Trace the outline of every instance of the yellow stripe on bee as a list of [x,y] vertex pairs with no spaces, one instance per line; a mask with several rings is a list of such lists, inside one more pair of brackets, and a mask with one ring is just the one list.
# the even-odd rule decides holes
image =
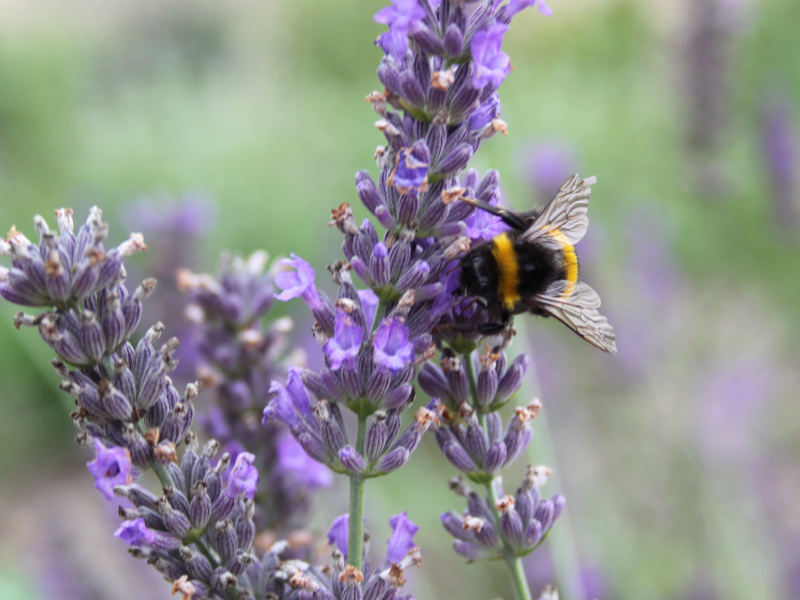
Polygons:
[[562,253],[564,261],[565,275],[568,284],[560,296],[563,299],[570,297],[574,291],[578,278],[579,267],[577,255],[573,245],[570,244],[566,236],[559,229],[555,229],[546,233],[552,237],[562,246]]
[[503,233],[493,238],[491,247],[491,251],[494,257],[498,267],[499,277],[499,295],[504,308],[511,311],[520,299],[519,290],[519,267],[513,241],[507,234]]

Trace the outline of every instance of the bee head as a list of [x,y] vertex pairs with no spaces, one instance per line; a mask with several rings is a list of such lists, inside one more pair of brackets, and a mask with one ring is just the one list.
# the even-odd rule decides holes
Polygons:
[[459,283],[462,290],[468,295],[474,298],[484,306],[497,295],[498,283],[494,260],[488,247],[480,247],[472,250],[465,255],[462,261]]

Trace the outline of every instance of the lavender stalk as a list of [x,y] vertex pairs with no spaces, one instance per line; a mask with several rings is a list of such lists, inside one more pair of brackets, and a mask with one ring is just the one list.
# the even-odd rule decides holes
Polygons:
[[[514,0],[503,6],[493,1],[481,3],[473,12],[461,1],[395,0],[374,18],[390,27],[376,42],[385,54],[377,73],[385,88],[366,97],[381,118],[375,124],[388,141],[375,154],[380,173],[377,183],[365,170],[355,174],[358,197],[385,231],[381,237],[370,219],[358,225],[347,202],[332,211],[331,221],[345,237],[342,249],[347,262],[339,261],[328,267],[339,290],[334,301],[315,287],[315,270],[298,256],[283,261],[288,270],[276,276],[281,301],[301,297],[316,318],[314,333],[325,354],[325,367],[319,372],[291,372],[286,386],[274,385],[277,397],[265,411],[265,421],[275,417],[286,423],[308,454],[351,479],[350,513],[347,517],[347,568],[358,570],[366,564],[362,551],[363,481],[403,466],[427,427],[442,424],[435,435],[448,460],[487,491],[487,499],[456,483],[456,489],[468,499],[469,513],[462,517],[452,513],[441,516],[446,529],[457,538],[454,549],[470,559],[501,558],[507,563],[519,599],[531,598],[518,560],[541,543],[563,507],[563,498],[541,499],[538,490],[548,470],[531,468],[515,497],[503,494],[499,474],[524,451],[531,438],[530,424],[539,406],[518,407],[505,430],[497,413],[515,394],[530,361],[523,355],[509,363],[503,350],[514,333],[508,331],[500,345],[479,357],[480,327],[493,317],[478,305],[455,298],[459,283],[459,260],[473,242],[485,241],[508,228],[497,218],[458,199],[477,199],[495,207],[499,198],[499,175],[492,170],[481,179],[473,170],[458,178],[484,139],[505,131],[497,89],[510,71],[510,60],[500,47],[514,15],[536,4],[544,15],[551,11],[539,0]],[[415,424],[398,437],[399,413],[413,402],[413,379],[434,399],[417,413]],[[339,404],[359,417],[354,446],[350,445],[339,414]],[[442,370],[427,362],[441,349]],[[368,289],[357,289],[350,273],[354,272]],[[311,406],[308,390],[320,400]]]
[[[235,571],[252,562],[250,555],[254,533],[251,506],[258,474],[252,466],[252,455],[240,454],[226,481],[220,476],[229,463],[229,456],[223,456],[215,468],[209,468],[208,461],[216,452],[217,442],[208,443],[200,460],[195,453],[194,435],[190,431],[199,384],[189,384],[183,396],[176,391],[168,375],[176,366],[177,338],[169,339],[158,352],[154,346],[164,330],[164,324],[156,323],[135,347],[128,341],[142,316],[142,303],[155,288],[155,280],[147,279],[132,293],[128,292],[123,258],[146,248],[141,234],[132,234],[129,240],[109,250],[104,247],[109,230],[96,206],[76,235],[73,231],[72,210],[56,210],[60,234],[51,231],[42,216],[33,219],[41,241],[36,246],[12,226],[7,240],[0,242],[0,253],[11,257],[11,269],[2,268],[0,295],[8,301],[30,307],[49,307],[53,310],[33,315],[17,313],[14,325],[38,327],[40,336],[59,356],[51,362],[62,380],[60,388],[74,397],[77,408],[71,416],[79,431],[77,443],[93,446],[96,458],[87,465],[97,488],[109,501],[117,495],[127,497],[135,508],[119,510],[124,521],[114,535],[129,543],[135,556],[145,557],[187,597],[202,598],[230,587],[245,597],[248,586],[239,586]],[[160,498],[135,482],[149,468],[155,472],[165,494]],[[187,448],[178,467],[178,448],[185,442]],[[240,536],[220,532],[240,530]],[[194,568],[200,555],[203,568]]]

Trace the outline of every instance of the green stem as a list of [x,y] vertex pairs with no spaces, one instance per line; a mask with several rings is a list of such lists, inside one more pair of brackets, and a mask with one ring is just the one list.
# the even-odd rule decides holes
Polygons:
[[196,537],[196,538],[192,540],[197,547],[200,552],[206,557],[212,566],[215,570],[219,565],[219,563],[217,559],[200,537]]
[[[362,565],[362,553],[364,532],[363,527],[363,497],[365,477],[361,474],[350,474],[350,500],[348,554],[348,563],[361,571]],[[356,449],[363,457],[364,451],[367,416],[359,415],[358,419]]]
[[519,600],[532,600],[526,577],[522,563],[522,559],[514,556],[507,556],[506,561],[515,591],[516,598]]
[[[159,464],[158,462],[154,462],[152,467],[159,480],[163,488],[170,487],[174,487],[174,484],[169,473],[164,465]],[[144,437],[145,431],[140,421],[134,424],[136,429]]]
[[[531,596],[527,581],[522,564],[522,559],[516,556],[513,549],[502,536],[501,532],[498,532],[503,540],[503,557],[507,566],[517,600],[531,600]],[[501,522],[501,515],[497,505],[499,499],[496,484],[497,479],[485,484],[490,506],[496,522],[499,526]],[[481,423],[482,427],[486,427],[485,416],[481,416]]]
[[384,300],[380,299],[375,311],[373,321],[370,328],[370,332],[374,332],[377,328],[381,320],[384,316],[387,304]]
[[483,414],[478,398],[477,387],[477,376],[476,378],[473,362],[470,353],[466,353],[462,355],[462,361],[466,368],[469,382],[473,408],[477,410],[483,426],[486,423],[482,420]]

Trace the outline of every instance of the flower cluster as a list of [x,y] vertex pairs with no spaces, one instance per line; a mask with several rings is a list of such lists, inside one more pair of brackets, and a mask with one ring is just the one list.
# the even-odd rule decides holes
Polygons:
[[126,276],[122,258],[146,248],[141,234],[131,234],[130,239],[109,251],[105,250],[103,243],[108,234],[108,226],[102,222],[100,210],[95,207],[76,236],[73,232],[72,210],[63,208],[56,211],[60,235],[50,230],[45,220],[37,215],[33,220],[40,239],[38,246],[13,227],[5,241],[0,240],[0,253],[11,257],[12,268],[0,267],[0,295],[10,302],[29,307],[55,307],[54,311],[33,316],[20,313],[15,318],[15,326],[37,326],[42,338],[64,361],[75,366],[90,367],[100,364],[119,348],[131,335],[141,319],[142,301],[155,290],[156,280],[146,279],[131,295],[124,284]]
[[333,553],[333,566],[328,575],[317,569],[303,569],[303,565],[287,561],[281,565],[277,578],[288,582],[291,591],[287,598],[305,598],[309,600],[348,600],[352,599],[375,600],[413,600],[414,596],[401,594],[400,589],[406,583],[405,572],[412,566],[420,566],[422,558],[421,550],[412,541],[419,528],[407,518],[406,512],[392,517],[389,522],[393,532],[388,541],[385,561],[374,570],[366,559],[361,570],[345,563],[348,540],[348,514],[336,519],[328,535],[330,543],[338,547]]
[[[145,557],[188,598],[200,599],[237,584],[236,578],[256,559],[249,554],[255,535],[253,500],[259,476],[251,454],[240,453],[224,485],[222,475],[228,468],[231,457],[226,454],[212,467],[209,462],[219,444],[210,442],[198,458],[191,427],[195,410],[192,401],[201,386],[189,383],[184,394],[179,394],[168,375],[176,368],[177,338],[171,338],[158,351],[154,346],[165,328],[160,322],[151,327],[135,347],[128,341],[141,317],[142,301],[154,288],[156,280],[147,280],[131,295],[124,285],[126,273],[121,259],[145,247],[140,233],[111,251],[105,251],[103,243],[109,233],[98,208],[93,208],[85,225],[74,236],[70,209],[58,209],[60,236],[51,232],[41,217],[34,219],[41,240],[38,247],[13,228],[0,250],[12,258],[12,268],[0,272],[0,291],[5,299],[22,305],[50,307],[54,310],[33,316],[20,313],[15,317],[15,325],[38,326],[41,336],[59,355],[51,363],[62,379],[60,388],[75,397],[77,408],[71,416],[80,432],[76,441],[94,446],[95,459],[86,464],[99,491],[110,500],[117,494],[127,497],[136,508],[119,510],[126,520],[115,534],[137,548],[134,554]],[[165,492],[160,499],[135,482],[145,469],[154,469]],[[178,447],[183,441],[189,445],[178,466]]]
[[[212,468],[210,461],[218,451],[219,444],[213,440],[207,443],[198,456],[193,437],[180,463],[170,462],[167,469],[173,486],[164,487],[164,496],[159,498],[144,488],[135,484],[115,486],[114,492],[130,500],[135,508],[129,509],[120,508],[120,516],[125,520],[114,534],[135,548],[133,555],[146,558],[187,596],[196,599],[213,596],[213,590],[223,591],[229,588],[248,588],[238,580],[257,559],[251,552],[256,533],[253,499],[258,481],[258,472],[252,465],[255,456],[247,453],[239,454],[225,483],[222,475],[230,465],[230,456],[226,452]],[[187,593],[191,588],[193,596]]]
[[456,552],[472,561],[484,558],[497,558],[505,556],[508,551],[514,556],[521,557],[531,552],[543,541],[553,524],[561,514],[565,503],[563,496],[557,494],[551,499],[542,499],[539,489],[546,481],[551,472],[547,467],[530,467],[515,495],[505,495],[501,486],[497,484],[493,494],[496,498],[485,498],[474,492],[459,478],[451,480],[451,489],[467,499],[467,510],[461,515],[451,511],[440,516],[446,530],[455,538],[453,545]]
[[155,463],[166,464],[175,459],[175,450],[189,431],[195,410],[191,400],[198,394],[198,384],[189,384],[183,396],[178,393],[167,374],[176,366],[172,356],[177,347],[177,339],[172,338],[157,352],[153,346],[163,330],[163,325],[159,323],[147,332],[135,349],[127,342],[111,358],[112,371],[110,375],[103,367],[87,368],[70,371],[60,359],[54,359],[51,364],[62,377],[61,389],[75,397],[78,408],[72,415],[73,421],[81,432],[78,437],[80,444],[94,439],[96,451],[98,442],[110,447],[125,448],[133,465],[140,469],[150,468]]
[[357,174],[358,197],[388,231],[379,247],[368,223],[357,229],[338,218],[334,220],[347,237],[343,248],[352,268],[383,302],[393,302],[398,295],[396,274],[405,274],[402,269],[389,270],[393,278],[379,278],[381,260],[396,243],[409,240],[418,258],[433,266],[418,286],[439,285],[437,299],[426,313],[434,327],[424,330],[441,350],[440,368],[427,361],[422,367],[417,380],[422,390],[442,401],[444,425],[436,431],[438,445],[448,460],[471,480],[486,487],[487,499],[458,485],[470,504],[464,518],[450,512],[442,517],[445,528],[457,538],[456,551],[472,560],[491,557],[513,560],[536,548],[562,509],[563,497],[539,502],[537,481],[531,473],[515,497],[503,495],[499,478],[503,471],[523,453],[533,435],[529,424],[541,408],[537,400],[526,407],[517,407],[505,430],[498,412],[516,393],[530,364],[525,354],[508,361],[505,350],[515,332],[507,328],[498,345],[483,354],[477,349],[483,337],[480,326],[492,322],[490,313],[470,299],[458,299],[460,265],[456,259],[471,245],[487,242],[507,228],[497,217],[485,211],[474,212],[470,203],[456,201],[461,198],[476,199],[495,207],[499,200],[499,174],[491,170],[481,180],[473,170],[457,178],[484,139],[508,128],[499,117],[500,103],[497,90],[510,71],[510,60],[500,47],[513,17],[523,9],[537,4],[542,14],[551,14],[545,3],[532,0],[512,0],[505,5],[491,1],[482,3],[468,15],[464,2],[395,1],[375,17],[390,28],[378,41],[386,54],[378,73],[385,90],[366,98],[383,118],[377,124],[389,143],[375,154],[381,171],[377,186],[365,172]]
[[470,374],[477,372],[475,393],[477,394],[478,408],[485,412],[495,411],[504,406],[517,391],[530,364],[530,359],[525,355],[518,355],[509,366],[506,354],[501,348],[489,349],[482,355],[477,350],[461,359],[451,348],[445,348],[441,354],[440,368],[429,362],[423,365],[418,380],[419,384],[425,392],[432,396],[437,396],[452,412],[457,412],[471,399]]
[[[336,402],[320,399],[313,407],[299,369],[290,367],[288,380],[285,386],[277,382],[272,383],[275,398],[264,411],[264,424],[275,418],[289,426],[293,435],[308,455],[339,473],[357,474],[369,477],[384,475],[403,466],[420,443],[423,435],[431,426],[438,423],[438,400],[434,400],[425,407],[420,408],[414,418],[414,422],[401,432],[401,412],[412,404],[413,387],[408,385],[409,391],[404,391],[405,398],[398,404],[375,411],[365,431],[363,447],[360,451],[350,443],[341,412]],[[312,381],[317,381],[315,372],[307,372]]]
[[165,327],[160,322],[152,327],[135,348],[127,341],[141,318],[142,302],[155,287],[156,281],[149,278],[131,295],[126,288],[123,258],[145,248],[142,235],[132,233],[130,240],[107,252],[103,243],[108,235],[108,227],[102,220],[100,210],[95,206],[76,236],[73,232],[72,210],[63,208],[56,211],[60,234],[52,233],[43,217],[33,219],[41,241],[37,247],[14,227],[0,246],[0,251],[11,256],[12,268],[0,271],[0,294],[9,301],[28,306],[50,306],[54,310],[34,315],[19,313],[15,316],[15,326],[37,326],[44,341],[60,356],[51,363],[62,378],[61,389],[76,397],[77,410],[71,415],[80,432],[78,443],[93,443],[98,457],[90,466],[100,489],[109,496],[108,482],[134,478],[144,469],[174,460],[176,449],[191,426],[194,410],[191,400],[199,392],[196,384],[189,385],[181,397],[167,375],[175,368],[174,354],[179,340],[171,338],[157,352],[153,346]]
[[448,429],[442,428],[437,430],[436,438],[440,449],[451,463],[476,483],[489,483],[498,476],[525,451],[532,437],[530,422],[537,414],[540,405],[534,403],[527,407],[517,407],[514,418],[510,420],[504,433],[500,416],[496,413],[490,413],[485,416],[485,423],[480,423],[476,411],[465,402],[461,407],[458,418],[451,421]]
[[181,270],[177,275],[179,288],[191,296],[186,312],[197,325],[196,340],[203,363],[199,369],[202,380],[214,391],[214,406],[198,417],[208,434],[218,440],[233,457],[244,451],[254,454],[262,479],[257,518],[260,527],[277,529],[284,533],[301,524],[309,506],[309,489],[330,484],[332,477],[327,470],[308,458],[294,440],[274,424],[263,431],[259,424],[262,413],[271,397],[271,381],[286,371],[280,360],[288,345],[287,334],[293,326],[289,318],[278,319],[267,325],[261,323],[274,304],[273,272],[267,269],[268,258],[265,252],[256,252],[247,258],[223,256],[218,277]]

